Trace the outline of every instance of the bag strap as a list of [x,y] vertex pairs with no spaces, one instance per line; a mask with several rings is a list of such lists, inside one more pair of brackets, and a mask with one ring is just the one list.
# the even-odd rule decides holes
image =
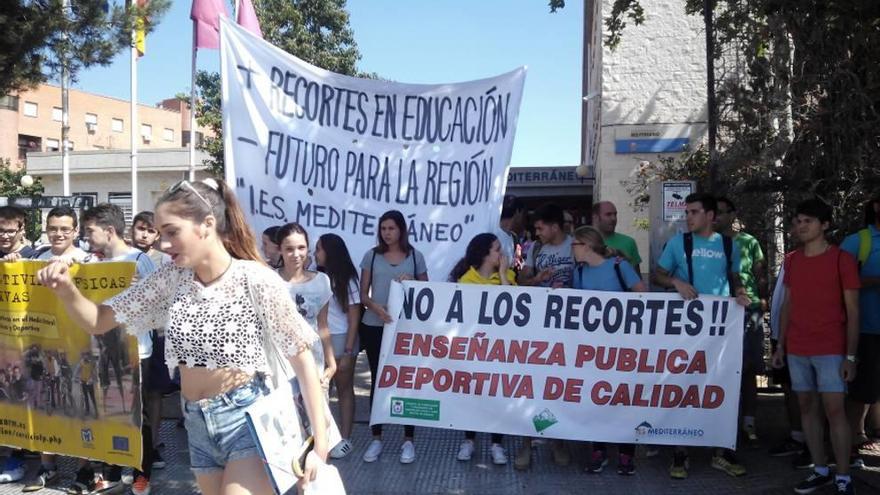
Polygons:
[[870,255],[872,247],[872,238],[870,229],[866,228],[858,232],[859,237],[858,260],[859,267],[860,269],[867,261]]
[[685,255],[688,272],[688,280],[690,285],[693,285],[694,281],[693,266],[693,251],[694,245],[693,238],[693,234],[689,232],[683,234],[683,238]]
[[726,275],[729,287],[729,292],[732,297],[735,293],[734,286],[731,275],[733,275],[732,268],[733,242],[733,238],[722,234],[722,240],[726,263]]
[[622,292],[629,292],[629,287],[626,285],[625,280],[622,274],[621,266],[620,266],[623,259],[619,257],[617,257],[614,264],[614,270],[621,288]]
[[539,239],[534,241],[532,252],[533,250],[532,268],[533,272],[537,272],[537,258],[543,246],[542,242]]

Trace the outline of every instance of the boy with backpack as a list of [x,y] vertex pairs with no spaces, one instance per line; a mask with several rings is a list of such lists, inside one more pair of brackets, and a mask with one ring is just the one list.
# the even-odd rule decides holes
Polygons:
[[[675,289],[685,300],[696,299],[700,294],[720,296],[736,296],[736,302],[746,308],[752,303],[739,279],[740,263],[740,252],[733,247],[733,239],[715,232],[714,228],[717,212],[717,201],[714,196],[704,193],[695,193],[685,197],[688,232],[676,235],[669,240],[660,258],[655,272],[652,276],[655,285]],[[726,449],[716,449],[710,465],[732,476],[746,475],[746,468],[740,464],[732,450]],[[687,452],[684,447],[676,447],[670,469],[670,476],[674,479],[687,479],[689,466]]]

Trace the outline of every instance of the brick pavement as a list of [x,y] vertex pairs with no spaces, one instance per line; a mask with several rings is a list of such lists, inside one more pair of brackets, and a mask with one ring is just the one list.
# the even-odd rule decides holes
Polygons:
[[[806,471],[798,471],[790,467],[791,457],[774,458],[767,455],[766,448],[744,451],[740,455],[749,471],[747,476],[735,479],[709,467],[709,449],[692,449],[690,477],[682,481],[670,480],[667,473],[669,449],[662,449],[659,456],[647,459],[640,450],[636,460],[637,472],[631,478],[616,475],[613,455],[609,468],[599,476],[582,473],[588,452],[586,445],[573,445],[573,464],[565,468],[553,465],[548,445],[536,444],[532,469],[526,472],[515,471],[511,463],[506,466],[491,465],[488,436],[477,435],[477,449],[471,462],[460,462],[454,459],[463,434],[448,430],[420,428],[416,431],[416,462],[409,465],[399,464],[398,457],[403,428],[396,426],[387,427],[385,435],[385,454],[374,464],[364,464],[360,458],[369,441],[367,387],[368,374],[362,354],[358,375],[357,422],[353,441],[355,449],[348,457],[334,462],[339,468],[350,494],[543,494],[625,493],[629,495],[710,493],[714,495],[737,494],[754,494],[769,495],[794,493],[791,488],[806,475]],[[166,418],[160,431],[161,439],[166,445],[162,453],[168,463],[167,468],[154,472],[153,495],[183,495],[199,493],[188,467],[185,431],[176,426],[176,396],[166,399]],[[759,432],[765,445],[784,436],[781,423],[784,417],[781,395],[761,395],[758,422]],[[880,494],[880,446],[866,452],[867,469],[855,473],[858,494]],[[64,480],[69,482],[74,472],[73,460],[61,463]],[[0,494],[20,493],[21,484],[0,485]],[[515,438],[504,438],[511,460],[520,440]],[[36,473],[38,461],[31,461],[29,476]],[[42,493],[62,493],[58,490],[45,489]],[[816,494],[832,494],[833,490],[829,488]]]

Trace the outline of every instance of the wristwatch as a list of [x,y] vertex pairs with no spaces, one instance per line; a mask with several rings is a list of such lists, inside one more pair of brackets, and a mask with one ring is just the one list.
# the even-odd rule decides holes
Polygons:
[[849,354],[847,355],[846,356],[846,360],[852,363],[857,363],[857,356],[855,355]]

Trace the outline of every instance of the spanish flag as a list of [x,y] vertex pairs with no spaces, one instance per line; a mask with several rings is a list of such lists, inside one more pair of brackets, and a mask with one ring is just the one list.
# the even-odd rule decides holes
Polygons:
[[[145,55],[146,49],[146,26],[148,21],[145,16],[139,14],[135,22],[135,47],[139,56]],[[137,6],[139,10],[145,8],[150,0],[137,0]]]

